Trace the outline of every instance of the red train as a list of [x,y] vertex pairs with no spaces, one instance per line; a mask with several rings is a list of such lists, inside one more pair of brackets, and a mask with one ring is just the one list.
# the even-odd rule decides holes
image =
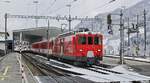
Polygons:
[[36,42],[32,44],[32,50],[36,52],[47,53],[49,53],[49,55],[59,58],[76,62],[80,62],[90,64],[94,64],[100,61],[102,61],[103,55],[103,35],[99,33],[89,32],[90,31],[85,32],[81,32],[73,31],[75,32],[70,32],[58,35],[55,39],[52,39],[48,41],[44,41]]

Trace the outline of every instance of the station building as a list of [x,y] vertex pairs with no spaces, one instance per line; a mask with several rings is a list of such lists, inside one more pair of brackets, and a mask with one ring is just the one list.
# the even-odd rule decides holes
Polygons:
[[49,38],[55,37],[59,34],[63,32],[62,31],[60,28],[56,27],[49,27],[49,30],[48,29],[48,27],[39,27],[35,28],[31,28],[25,29],[13,30],[13,35],[14,49],[17,49],[18,50],[17,46],[18,48],[20,44],[20,40],[22,40],[22,44],[25,45],[26,45],[30,46],[32,43],[37,42],[42,40],[46,40],[48,35],[48,31],[49,32]]

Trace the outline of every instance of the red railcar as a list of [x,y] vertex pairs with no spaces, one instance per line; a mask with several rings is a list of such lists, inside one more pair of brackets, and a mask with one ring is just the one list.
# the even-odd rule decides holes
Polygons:
[[[65,33],[58,36],[54,39],[50,40],[48,44],[47,41],[38,42],[33,44],[32,47],[34,49],[39,52],[53,54],[51,55],[59,58],[60,58],[69,60],[77,62],[82,62],[90,64],[93,64],[98,62],[102,60],[103,56],[103,44],[102,39],[103,41],[103,35],[99,33],[89,32],[67,32],[69,33]],[[46,51],[41,51],[44,50]]]

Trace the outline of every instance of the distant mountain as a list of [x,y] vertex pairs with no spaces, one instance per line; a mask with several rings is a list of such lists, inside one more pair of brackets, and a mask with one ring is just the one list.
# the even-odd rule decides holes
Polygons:
[[[107,17],[108,13],[110,13],[114,14],[112,13],[117,14],[115,13],[120,14],[120,10],[122,9],[117,8],[119,9],[114,10],[113,12],[109,12],[101,14],[99,14],[95,17],[98,17],[102,19],[102,23],[95,20],[96,21],[84,21],[78,24],[75,28],[86,27],[91,29],[92,30],[93,28],[93,31],[103,31],[101,32],[106,31],[108,31],[104,29],[107,29],[106,22],[106,15]],[[136,15],[139,14],[140,14],[141,17],[139,18],[142,19],[143,9],[145,8],[147,12],[149,12],[150,10],[150,1],[148,0],[144,0],[136,4],[131,7],[128,8],[124,10],[124,16],[127,17],[132,18],[132,20],[136,20]],[[119,23],[119,16],[112,16],[112,19],[114,19],[118,21]],[[149,15],[147,15],[149,19],[150,13],[147,13]]]
[[[98,17],[102,19],[102,21],[101,22],[94,20],[96,21],[87,21],[89,22],[85,21],[80,23],[74,28],[82,28],[80,27],[85,28],[83,27],[88,28],[91,30],[96,31],[103,33],[106,40],[110,40],[108,41],[104,41],[107,42],[106,49],[107,47],[107,45],[116,46],[114,49],[117,50],[116,47],[119,48],[119,43],[117,42],[121,42],[119,40],[120,36],[119,27],[118,25],[114,25],[112,29],[113,29],[113,33],[114,33],[113,35],[109,35],[108,33],[107,22],[107,18],[106,20],[108,13],[116,14],[120,14],[120,10],[122,9],[117,8],[119,9],[117,9],[112,12],[105,13],[101,14],[99,14],[95,17]],[[130,20],[130,28],[132,27],[131,23],[136,23],[137,15],[139,15],[139,22],[142,23],[143,21],[143,12],[145,8],[146,12],[146,16],[148,21],[147,22],[147,29],[146,27],[147,35],[147,49],[150,49],[150,23],[149,23],[150,21],[150,0],[144,0],[140,2],[132,6],[133,7],[126,8],[123,10],[124,18],[125,19],[129,18]],[[140,45],[139,45],[142,51],[141,53],[143,53],[144,40],[144,36],[143,32],[138,33],[140,34],[139,41]],[[119,20],[119,16],[114,16],[114,15],[112,16],[113,24],[119,24],[120,18]],[[133,42],[137,40],[136,38],[136,34],[132,34],[131,43],[132,46],[133,44]],[[125,30],[125,39],[127,39],[127,30]],[[140,30],[143,31],[143,27],[140,27]],[[125,20],[125,26],[127,26],[127,22]],[[147,52],[147,54],[150,54],[150,52]],[[119,41],[116,41],[117,40]]]

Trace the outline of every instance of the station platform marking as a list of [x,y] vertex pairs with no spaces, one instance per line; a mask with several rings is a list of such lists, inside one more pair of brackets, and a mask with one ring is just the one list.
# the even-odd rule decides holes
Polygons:
[[5,75],[7,74],[10,67],[11,66],[6,66],[4,72],[2,76],[1,75],[0,77],[2,77],[1,80],[3,80],[7,77],[9,77]]

